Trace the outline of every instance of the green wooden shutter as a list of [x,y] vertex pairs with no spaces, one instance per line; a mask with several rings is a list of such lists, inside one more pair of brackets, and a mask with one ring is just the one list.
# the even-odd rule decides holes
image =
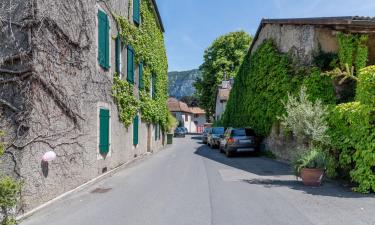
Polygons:
[[109,69],[109,23],[108,16],[103,11],[99,10],[98,11],[98,59],[100,66],[104,68],[105,69]]
[[139,141],[139,117],[138,115],[136,116],[135,117],[133,121],[133,145],[136,145],[134,146],[138,145]]
[[115,57],[116,59],[116,71],[120,76],[121,70],[121,47],[122,43],[121,42],[121,37],[119,33],[118,36],[116,38],[116,53],[115,51],[116,55]]
[[140,23],[140,0],[133,0],[133,20],[135,24],[139,25]]
[[100,113],[99,115],[100,119],[99,136],[99,150],[101,154],[107,154],[109,151],[109,145],[110,147],[109,138],[109,133],[110,111],[107,109],[100,109]]
[[144,88],[143,77],[143,64],[142,61],[139,65],[139,89],[143,89]]
[[128,45],[127,52],[127,79],[129,83],[134,83],[134,51],[131,45]]

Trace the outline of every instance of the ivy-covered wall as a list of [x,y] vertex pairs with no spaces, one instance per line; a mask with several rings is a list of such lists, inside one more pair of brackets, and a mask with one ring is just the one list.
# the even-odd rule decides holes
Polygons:
[[[225,113],[221,122],[224,126],[245,127],[252,127],[259,135],[266,137],[270,134],[272,126],[279,122],[279,118],[285,111],[282,103],[286,101],[288,93],[294,93],[299,90],[302,85],[306,87],[311,102],[319,99],[331,109],[328,117],[329,129],[328,134],[331,140],[330,144],[326,148],[334,163],[328,168],[331,175],[345,174],[359,186],[355,189],[362,192],[375,191],[375,103],[375,71],[374,67],[363,68],[367,65],[368,50],[366,43],[369,38],[365,35],[346,34],[338,33],[337,38],[339,49],[337,54],[331,53],[317,52],[315,56],[314,65],[310,67],[301,67],[294,65],[292,56],[285,53],[280,53],[272,40],[268,40],[263,43],[253,52],[247,55],[236,78]],[[341,89],[349,86],[339,86],[349,82],[355,83],[351,88],[357,88],[354,92],[355,98],[352,103],[348,97],[341,105],[342,99],[338,99]],[[290,151],[294,151],[291,147]]]
[[[139,110],[142,115],[142,121],[150,123],[159,123],[165,130],[168,120],[167,98],[168,78],[167,74],[168,68],[163,32],[160,28],[154,13],[153,5],[150,0],[141,1],[141,24],[136,26],[129,22],[127,18],[117,15],[116,18],[120,31],[120,33],[123,43],[127,45],[129,44],[133,47],[135,54],[135,60],[137,64],[143,62],[143,80],[144,88],[140,90],[139,97],[134,94],[134,85],[115,76],[113,88],[113,95],[119,109],[121,121],[127,126],[131,124],[134,117]],[[154,77],[154,87],[155,95],[153,99],[150,95],[151,83],[151,77]]]

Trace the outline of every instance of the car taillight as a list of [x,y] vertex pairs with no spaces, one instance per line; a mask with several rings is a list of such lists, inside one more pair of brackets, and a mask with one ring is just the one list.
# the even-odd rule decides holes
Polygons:
[[229,138],[228,141],[228,143],[234,143],[235,141],[235,139],[233,138]]

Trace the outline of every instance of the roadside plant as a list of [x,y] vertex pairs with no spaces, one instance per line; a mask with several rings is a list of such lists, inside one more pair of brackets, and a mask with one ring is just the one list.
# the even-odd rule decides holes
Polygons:
[[169,112],[168,115],[167,120],[166,131],[169,132],[173,132],[173,130],[176,126],[177,128],[178,123],[176,118]]
[[[15,208],[18,201],[19,192],[21,191],[21,183],[8,176],[7,176],[0,174],[0,225],[12,225],[16,224],[16,220],[12,217],[12,210]],[[4,144],[0,142],[0,158],[4,153]],[[0,132],[0,138],[3,134],[3,132]]]
[[327,165],[327,158],[325,154],[322,150],[322,149],[315,147],[314,147],[309,151],[298,154],[292,162],[293,168],[294,173],[297,177],[300,176],[301,171],[303,168],[312,169],[320,169],[325,170]]
[[314,144],[322,144],[330,142],[327,134],[328,126],[326,121],[326,117],[328,114],[328,108],[322,104],[318,98],[314,103],[308,99],[309,97],[306,93],[306,87],[302,86],[300,92],[298,96],[288,94],[288,100],[284,105],[286,113],[280,117],[281,123],[287,130],[291,131],[296,138],[308,147],[310,147]]

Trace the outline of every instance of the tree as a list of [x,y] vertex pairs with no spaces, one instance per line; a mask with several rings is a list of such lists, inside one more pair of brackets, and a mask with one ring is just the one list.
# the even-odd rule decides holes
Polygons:
[[249,48],[252,38],[250,35],[243,31],[239,31],[235,32],[232,32],[219,37],[212,43],[210,47],[205,50],[204,57],[204,62],[200,68],[203,74],[201,79],[197,79],[194,85],[196,88],[200,106],[207,112],[207,116],[213,115],[215,108],[216,93],[218,85],[222,82],[225,74],[227,78],[235,77],[242,62]]

